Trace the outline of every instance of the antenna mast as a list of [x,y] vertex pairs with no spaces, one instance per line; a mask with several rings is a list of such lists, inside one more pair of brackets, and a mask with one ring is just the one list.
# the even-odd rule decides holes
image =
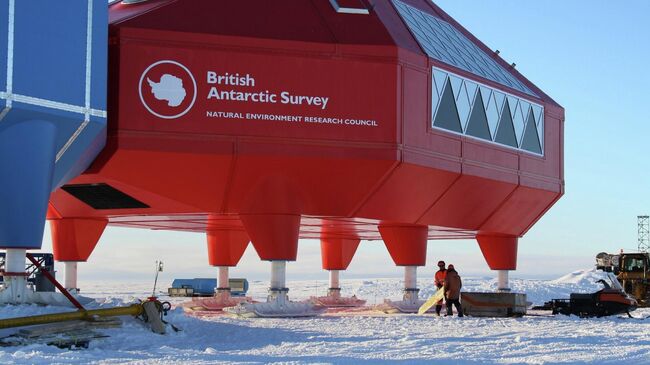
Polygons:
[[638,251],[643,252],[650,252],[650,217],[646,215],[642,216],[638,216]]

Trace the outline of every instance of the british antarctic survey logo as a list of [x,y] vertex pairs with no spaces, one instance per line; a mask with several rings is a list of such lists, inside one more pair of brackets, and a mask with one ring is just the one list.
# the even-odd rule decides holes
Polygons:
[[140,79],[139,86],[139,93],[142,103],[149,112],[158,117],[165,119],[173,119],[178,118],[188,113],[196,101],[197,91],[197,85],[194,77],[187,67],[177,62],[169,60],[164,60],[153,63],[143,73]]

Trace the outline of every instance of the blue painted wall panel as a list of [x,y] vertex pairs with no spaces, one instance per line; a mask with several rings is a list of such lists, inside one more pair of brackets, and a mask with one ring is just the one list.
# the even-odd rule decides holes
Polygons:
[[[87,34],[88,1],[15,0],[13,93],[37,99],[14,99],[12,108],[0,124],[0,248],[17,247],[38,248],[41,244],[45,212],[50,192],[82,173],[92,162],[104,147],[106,140],[106,118],[89,116],[88,124],[55,164],[56,156],[84,122],[85,115]],[[93,0],[93,30],[90,107],[105,111],[107,60],[107,4],[105,0]],[[8,18],[9,1],[1,0],[0,6],[0,91],[5,91],[8,45]],[[52,104],[38,99],[48,100],[69,105]],[[0,100],[0,111],[6,101]]]
[[[6,82],[7,60],[7,44],[8,38],[7,31],[5,30],[0,33],[0,92],[6,91]],[[8,23],[8,13],[9,7],[7,1],[0,1],[0,26],[1,26],[6,28]],[[5,106],[5,100],[0,100],[0,108]]]
[[[106,138],[106,119],[91,116],[90,121],[58,161],[55,166],[52,184],[52,191],[61,186],[87,169],[94,159],[105,146]],[[14,109],[8,114],[5,125],[9,125],[16,121],[35,119],[51,121],[56,127],[55,149],[58,153],[73,135],[83,122],[83,115],[76,113],[50,109],[43,107],[29,105],[14,101]]]
[[56,131],[55,125],[49,121],[37,120],[32,120],[14,123],[10,120],[4,121],[0,125],[5,124],[0,131],[0,189],[0,235],[0,247],[40,248],[41,244],[53,169],[52,161],[55,155],[54,138]]
[[28,1],[16,1],[15,17],[14,76],[14,89],[15,93],[82,106],[84,105],[86,52],[86,35],[88,3],[80,0],[63,2],[47,0],[32,0]]
[[97,117],[91,117],[90,121],[75,141],[57,163],[53,179],[53,190],[63,185],[73,178],[77,176],[87,169],[104,147],[106,142],[106,129],[105,120]]
[[[5,122],[21,121],[34,119],[41,120],[46,120],[55,124],[56,128],[55,147],[57,152],[62,148],[69,138],[83,121],[83,115],[81,114],[58,110],[54,110],[43,107],[30,105],[14,101],[12,110],[9,114]],[[60,165],[55,168],[61,168]]]
[[92,70],[91,95],[91,107],[95,109],[106,110],[106,105],[108,58],[108,49],[107,45],[108,33],[108,8],[105,0],[95,0],[93,4],[94,9],[93,24]]

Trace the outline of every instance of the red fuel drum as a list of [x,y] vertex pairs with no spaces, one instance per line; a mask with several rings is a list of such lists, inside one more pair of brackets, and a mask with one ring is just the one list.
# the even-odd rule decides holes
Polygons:
[[[520,237],[563,195],[563,109],[431,2],[414,0],[400,2],[449,23],[536,95],[524,93],[428,56],[392,1],[357,1],[352,8],[367,9],[369,14],[338,13],[332,0],[296,0],[274,1],[152,0],[132,5],[118,3],[110,6],[109,127],[107,146],[87,172],[52,195],[49,219],[107,218],[110,225],[188,231],[245,230],[263,259],[294,258],[297,238],[321,238],[326,230],[328,239],[381,239],[378,226],[428,226],[428,238]],[[432,124],[433,67],[543,106],[543,154],[534,154],[435,128]]]

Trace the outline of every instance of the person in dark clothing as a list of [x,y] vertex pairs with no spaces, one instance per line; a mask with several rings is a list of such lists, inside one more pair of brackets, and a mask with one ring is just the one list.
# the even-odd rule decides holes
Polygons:
[[452,309],[452,305],[455,305],[459,317],[463,317],[461,305],[459,300],[460,296],[460,290],[462,287],[462,282],[460,277],[452,264],[449,264],[444,282],[444,288],[446,301],[447,312],[446,316],[450,316],[453,314]]
[[[439,289],[443,287],[447,271],[445,267],[445,262],[441,260],[438,263],[439,270],[435,273],[434,281],[434,285]],[[436,304],[435,310],[437,315],[439,316],[441,312],[442,308],[443,300],[439,300]]]

